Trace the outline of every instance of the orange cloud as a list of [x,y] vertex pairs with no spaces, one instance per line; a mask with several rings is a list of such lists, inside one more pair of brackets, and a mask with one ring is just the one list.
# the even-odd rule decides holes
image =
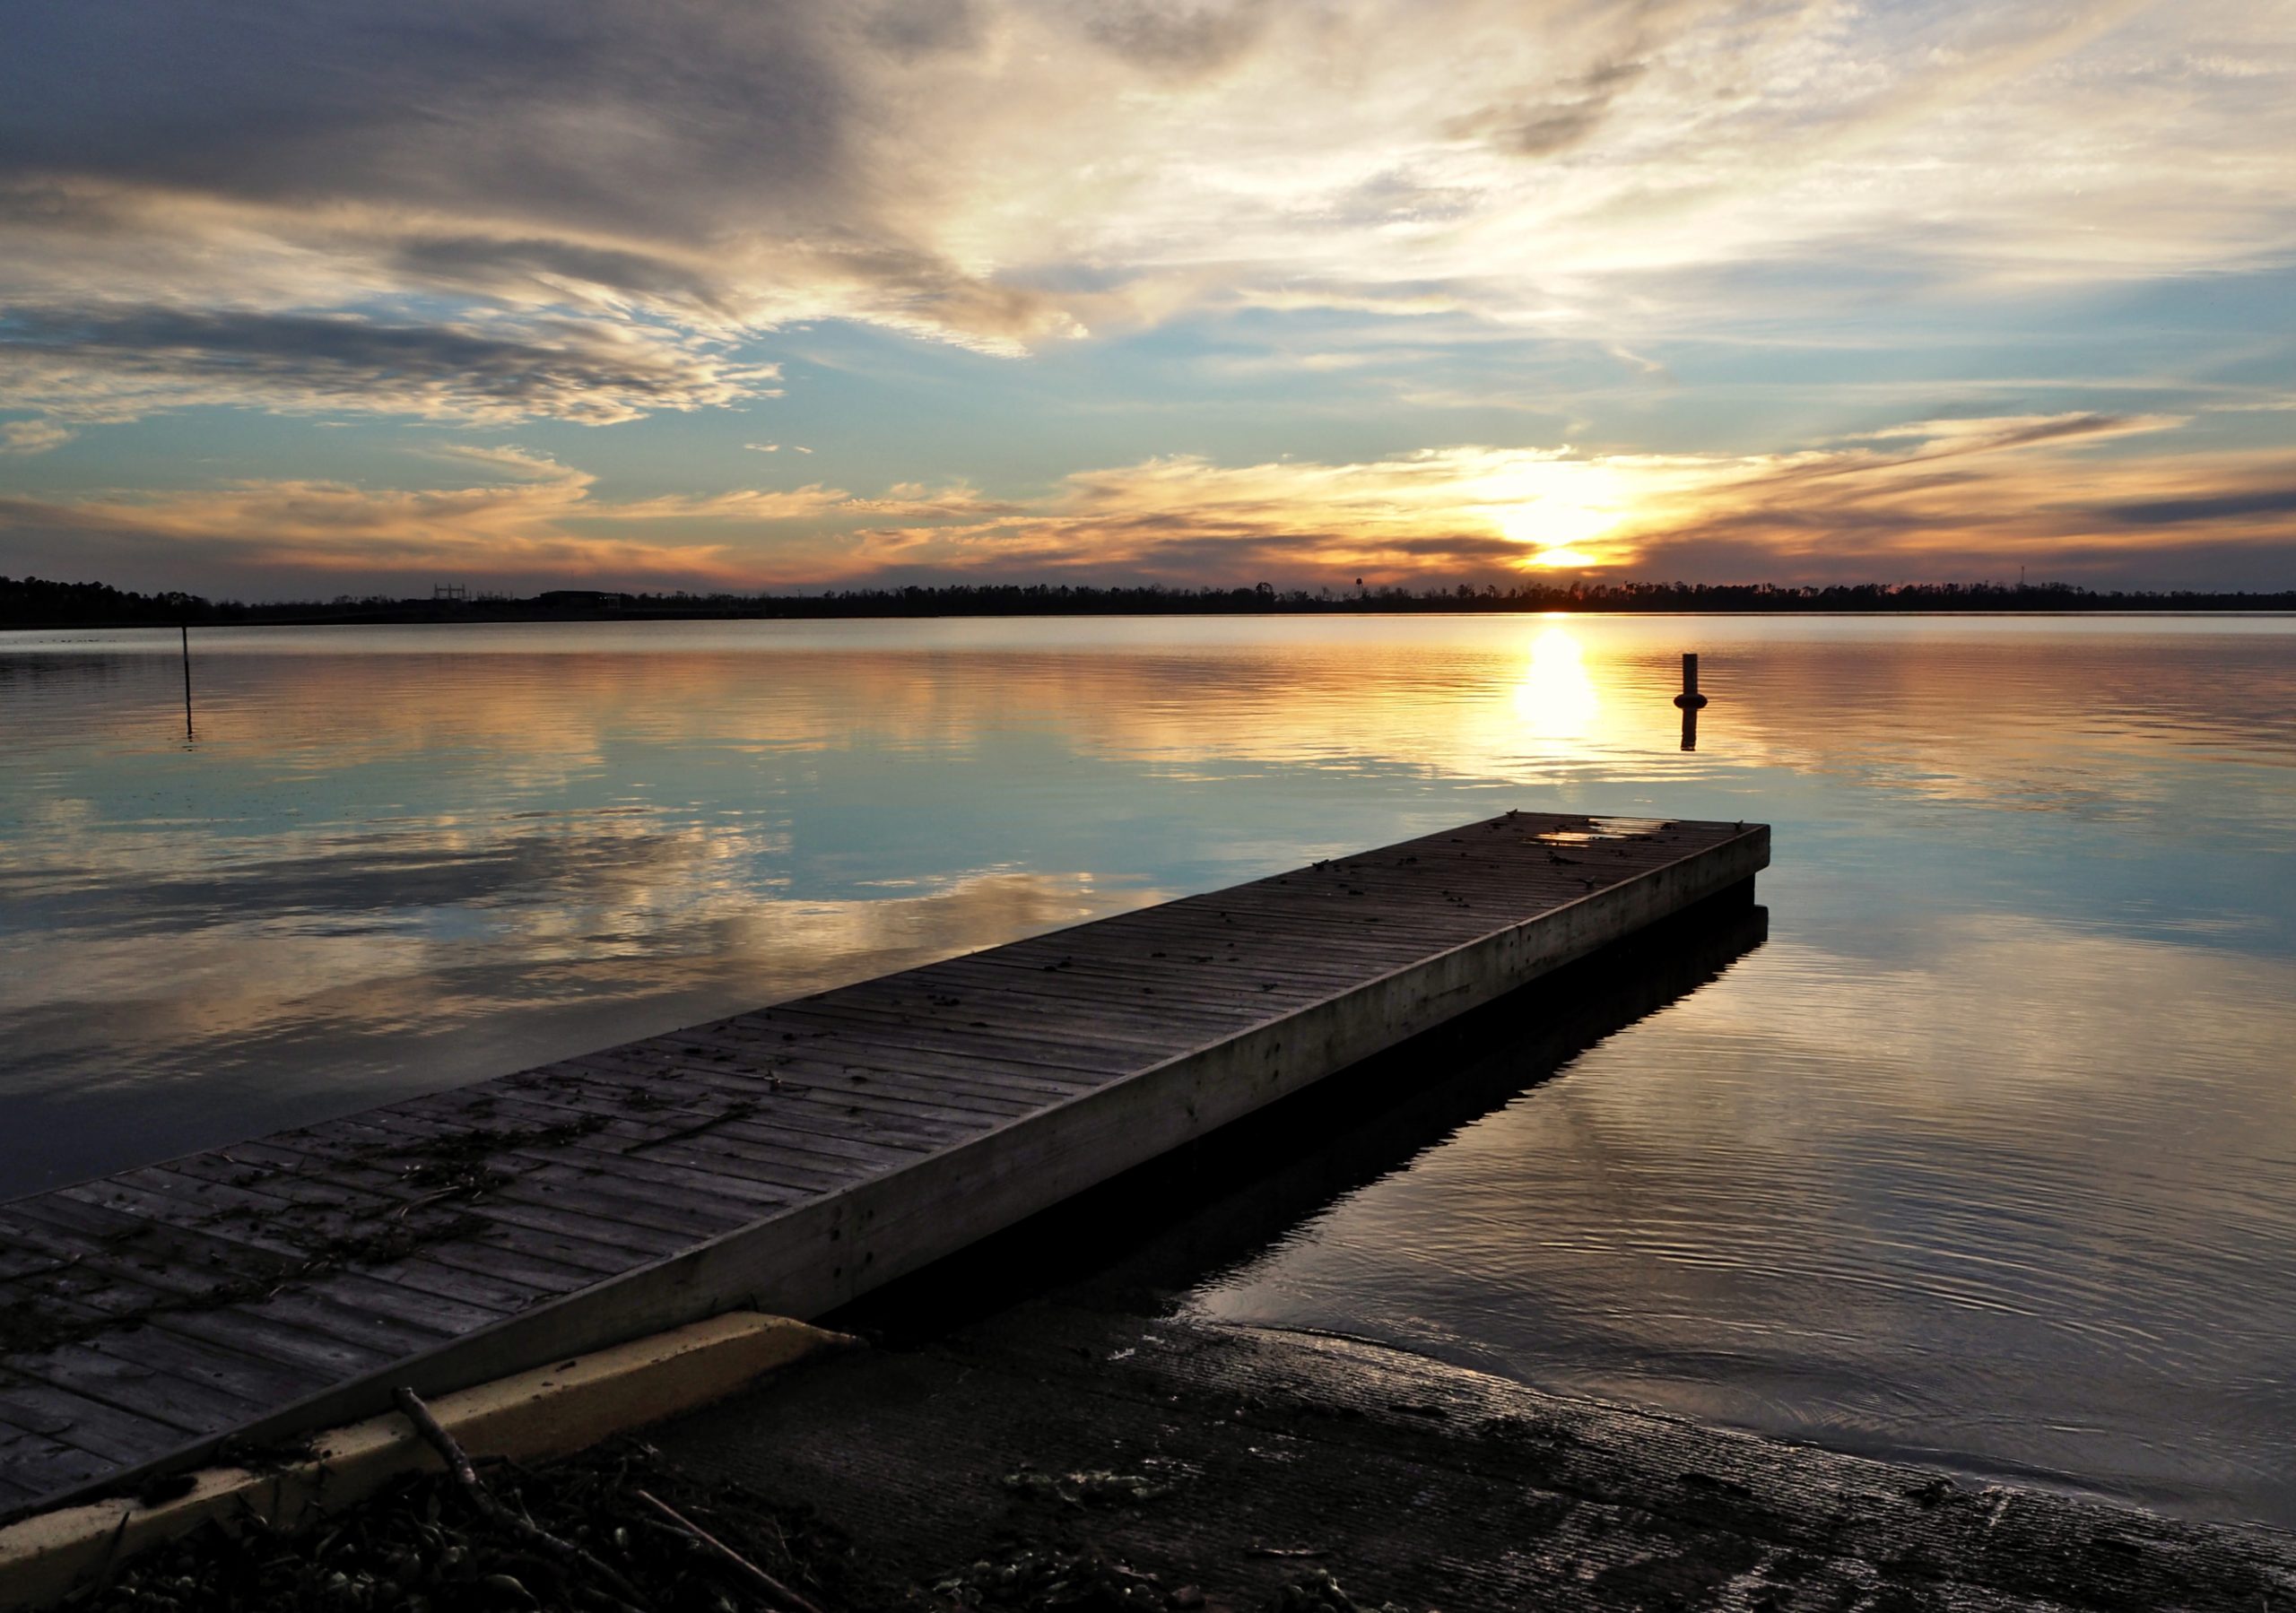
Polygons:
[[853,551],[857,574],[896,568],[1030,575],[1124,571],[1183,582],[1350,577],[1405,584],[1465,576],[1481,580],[1537,568],[1739,579],[1994,575],[2022,562],[2080,568],[2109,554],[2285,542],[2292,533],[2284,462],[2266,451],[2196,455],[2165,443],[2154,453],[2130,452],[2135,438],[2175,433],[2178,417],[2069,414],[1920,421],[1804,450],[1747,455],[1587,454],[1569,450],[1434,449],[1387,461],[1337,464],[1283,461],[1237,468],[1178,457],[1076,475],[1022,517],[864,530]]
[[1147,577],[1182,583],[1493,580],[1539,569],[1772,580],[1996,575],[2022,562],[2062,572],[2135,551],[2285,544],[2296,525],[2296,491],[2277,454],[2176,451],[2177,417],[2089,414],[1924,421],[1788,452],[1743,455],[1640,455],[1463,446],[1350,464],[1279,460],[1235,467],[1181,455],[1074,473],[1037,498],[993,499],[968,484],[897,483],[872,496],[822,483],[631,499],[602,499],[590,474],[515,447],[444,448],[436,453],[499,473],[490,485],[382,491],[317,481],[241,481],[216,489],[0,503],[0,531],[16,546],[109,544],[122,551],[175,554],[227,569],[333,578],[457,575],[533,585],[555,578],[633,587],[758,588],[935,575],[1028,578]]

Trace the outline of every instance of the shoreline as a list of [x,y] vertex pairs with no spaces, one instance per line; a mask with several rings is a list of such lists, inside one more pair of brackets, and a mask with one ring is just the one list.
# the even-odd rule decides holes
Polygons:
[[1574,614],[1732,616],[2283,614],[2296,612],[2296,589],[2192,588],[2095,589],[2066,583],[1702,583],[1612,580],[1442,585],[1298,586],[963,583],[798,590],[639,591],[587,587],[543,589],[527,595],[472,590],[457,581],[437,584],[430,595],[341,594],[326,599],[216,600],[179,591],[143,594],[102,584],[0,576],[0,630],[85,629],[680,620],[809,620],[1159,617],[1483,616]]
[[1274,1607],[1306,1574],[1330,1574],[1362,1608],[1593,1609],[1690,1608],[1814,1613],[1818,1610],[2255,1609],[2296,1597],[2296,1535],[2263,1524],[2200,1523],[2018,1485],[1972,1486],[1917,1464],[1873,1461],[1531,1387],[1368,1343],[1161,1316],[1070,1295],[1022,1305],[939,1338],[831,1358],[648,1436],[683,1472],[745,1485],[776,1505],[811,1504],[853,1539],[861,1556],[916,1583],[959,1565],[1081,1557],[1121,1564],[1165,1588],[1196,1587],[1209,1609]]
[[187,626],[230,629],[435,626],[535,626],[677,622],[796,622],[980,620],[1315,620],[1357,617],[1550,617],[1792,620],[1953,619],[1958,620],[2160,619],[2283,620],[2296,616],[2296,596],[2284,604],[2187,605],[2148,602],[2118,605],[2030,605],[1952,609],[1911,606],[1766,608],[1654,606],[1647,608],[1541,604],[1483,609],[1347,603],[1330,606],[1254,611],[1173,609],[1043,611],[944,610],[824,611],[687,611],[636,609],[624,611],[465,612],[381,611],[354,615],[270,614],[176,620],[128,619],[0,622],[0,633],[168,631]]
[[[2296,1533],[2261,1523],[2196,1522],[2021,1484],[1974,1484],[1918,1464],[1863,1458],[1526,1384],[1356,1340],[1182,1318],[1087,1283],[953,1322],[926,1288],[883,1318],[910,1331],[870,1347],[810,1350],[713,1402],[626,1435],[660,1396],[606,1371],[570,1444],[528,1414],[530,1455],[477,1455],[455,1479],[429,1460],[376,1487],[352,1450],[335,1484],[324,1453],[317,1469],[243,1474],[257,1502],[122,1548],[132,1505],[68,1591],[55,1571],[0,1575],[0,1605],[111,1613],[220,1613],[321,1605],[404,1613],[591,1605],[741,1613],[909,1613],[990,1608],[1011,1613],[1437,1613],[1516,1608],[1561,1613],[1725,1609],[1732,1613],[2248,1613],[2296,1598]],[[474,1397],[508,1409],[532,1390],[506,1382]],[[370,1441],[417,1444],[382,1418]],[[265,1507],[266,1483],[303,1499]]]

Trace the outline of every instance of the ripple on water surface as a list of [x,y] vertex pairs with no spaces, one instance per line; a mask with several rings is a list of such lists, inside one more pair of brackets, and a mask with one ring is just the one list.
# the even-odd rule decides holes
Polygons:
[[[1377,1337],[1494,1370],[1831,1444],[2074,1484],[2198,1513],[2296,1519],[2284,1436],[2296,1424],[2296,633],[2285,620],[1882,620],[1509,618],[194,631],[191,740],[172,634],[0,636],[0,1195],[321,1116],[1513,807],[1773,823],[1769,941],[1709,983],[1305,1218],[1187,1296],[1194,1312]],[[1704,655],[1699,749],[1684,752],[1672,696],[1684,649]]]

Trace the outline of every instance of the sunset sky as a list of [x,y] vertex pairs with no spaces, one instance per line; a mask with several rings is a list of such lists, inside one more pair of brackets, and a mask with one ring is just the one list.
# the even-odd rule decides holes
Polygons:
[[385,5],[0,0],[0,571],[255,598],[569,585],[710,589],[956,579],[1425,585],[1570,577],[1759,581],[2059,579],[2099,585],[2296,587],[2296,4],[2262,0],[1972,4],[1377,0],[662,0],[646,4],[416,0]]

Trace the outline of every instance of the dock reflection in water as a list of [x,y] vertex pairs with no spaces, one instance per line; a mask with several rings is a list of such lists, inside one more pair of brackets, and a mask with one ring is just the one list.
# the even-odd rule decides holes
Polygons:
[[[2284,1436],[2296,1410],[2296,623],[2235,619],[2061,621],[1457,618],[194,631],[198,742],[186,749],[177,633],[4,637],[0,664],[0,1195],[288,1125],[1513,807],[1774,823],[1770,940],[1709,985],[1617,1028],[1547,1081],[1309,1206],[1289,1233],[1190,1288],[1196,1313],[1361,1333],[1498,1371],[1831,1444],[2047,1478],[2197,1513],[2296,1519]],[[1709,695],[1694,752],[1681,750],[1680,655],[1696,649]]]
[[1062,1303],[1160,1306],[1180,1301],[1211,1274],[1250,1261],[1356,1191],[1407,1167],[1413,1160],[1544,1083],[1605,1038],[1709,984],[1764,942],[1770,915],[1744,888],[1718,896],[1093,1191],[853,1305],[831,1322],[891,1338],[928,1335],[1050,1291]]

